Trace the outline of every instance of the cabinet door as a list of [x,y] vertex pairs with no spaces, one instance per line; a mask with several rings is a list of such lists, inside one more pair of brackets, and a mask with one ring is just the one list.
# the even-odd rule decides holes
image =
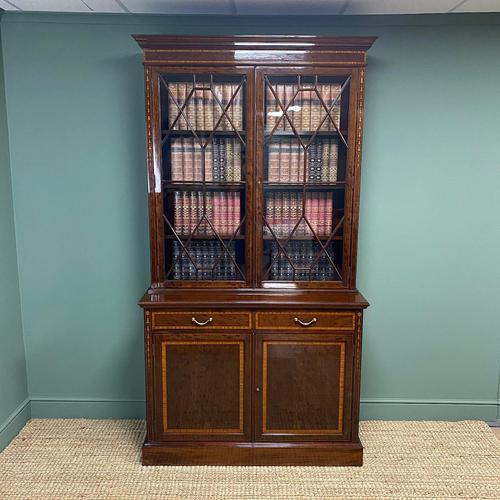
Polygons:
[[257,178],[263,180],[257,184],[256,245],[258,249],[257,280],[262,286],[275,288],[278,282],[294,282],[294,287],[352,287],[354,282],[355,230],[357,223],[357,206],[353,202],[353,193],[359,189],[358,177],[361,133],[356,126],[360,107],[359,73],[357,68],[266,68],[257,68],[256,77],[257,129],[256,138],[258,146],[256,156]]
[[286,440],[345,440],[350,438],[352,360],[352,339],[349,335],[295,334],[258,334],[256,338],[256,439],[265,441]]
[[250,334],[220,334],[216,333],[200,334],[188,334],[162,333],[155,336],[155,406],[156,434],[159,440],[245,440],[250,438],[250,369],[251,349]]
[[180,67],[176,68],[156,68],[151,79],[153,108],[158,115],[151,125],[154,145],[154,161],[150,163],[150,198],[156,228],[152,234],[152,263],[153,281],[170,286],[192,286],[195,280],[197,287],[240,287],[251,283],[252,276],[250,254],[252,246],[251,216],[253,195],[251,191],[253,142],[253,68],[199,68]]

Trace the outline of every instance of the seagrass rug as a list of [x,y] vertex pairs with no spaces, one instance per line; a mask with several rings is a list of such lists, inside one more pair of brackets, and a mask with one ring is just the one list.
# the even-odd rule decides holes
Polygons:
[[135,499],[325,499],[500,499],[500,443],[486,424],[478,421],[446,422],[415,422],[367,421],[361,423],[361,436],[365,451],[364,467],[141,467],[140,450],[144,435],[144,422],[137,420],[35,420],[29,422],[19,435],[0,455],[0,500],[41,500],[92,499],[130,500]]

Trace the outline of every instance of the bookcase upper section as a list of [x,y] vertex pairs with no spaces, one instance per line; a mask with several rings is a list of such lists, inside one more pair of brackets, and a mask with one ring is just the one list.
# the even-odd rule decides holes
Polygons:
[[322,288],[355,289],[362,125],[366,52],[374,37],[328,38],[305,36],[180,37],[135,36],[145,53],[146,106],[152,288],[188,287],[193,288]]

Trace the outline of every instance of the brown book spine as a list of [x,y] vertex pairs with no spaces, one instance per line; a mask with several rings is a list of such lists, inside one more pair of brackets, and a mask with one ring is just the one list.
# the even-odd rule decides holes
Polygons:
[[237,130],[244,130],[243,117],[243,106],[244,86],[242,85],[239,90],[235,98],[234,107],[234,123]]
[[212,95],[211,90],[207,89],[203,91],[203,112],[204,120],[203,129],[208,131],[212,130],[213,126],[212,124],[213,118],[213,108]]
[[266,84],[266,118],[265,116],[266,124],[266,130],[271,131],[274,127],[278,119],[277,112],[279,108],[277,104],[270,86]]
[[185,85],[186,93],[186,99],[191,93],[191,97],[189,97],[188,103],[186,107],[187,111],[187,116],[188,122],[186,125],[185,129],[189,129],[194,130],[196,129],[196,107],[195,94],[192,90],[194,85],[186,83]]
[[279,157],[280,143],[276,141],[270,141],[268,148],[268,181],[272,183],[280,182],[279,175]]
[[180,194],[178,191],[174,192],[174,228],[175,232],[179,233],[181,229],[182,225],[182,209],[181,198]]
[[170,154],[171,162],[171,181],[182,181],[182,148],[179,140],[180,139],[176,138],[171,141],[171,156]]
[[185,142],[185,138],[179,138],[179,143],[181,151],[180,153],[181,157],[181,179],[182,181],[187,180],[186,171],[186,157]]
[[222,102],[225,112],[223,120],[221,129],[224,130],[231,130],[231,126],[229,121],[228,119],[228,115],[230,115],[230,108],[226,110],[226,109],[231,97],[231,85],[229,84],[224,84],[223,87],[223,100]]
[[189,222],[189,200],[188,193],[182,191],[182,197],[181,201],[182,207],[182,212],[181,225],[179,231],[181,235],[187,235],[189,231],[188,232]]
[[[333,85],[329,84],[327,85],[323,85],[324,91],[324,98],[325,104],[331,116],[331,114],[330,110],[332,103],[332,86]],[[334,129],[330,116],[328,116],[325,121],[322,128],[324,130],[332,130]],[[323,112],[326,114],[326,111]]]
[[291,84],[284,85],[284,101],[283,106],[286,110],[286,116],[284,116],[284,129],[288,131],[293,130],[287,117],[291,120],[293,112],[289,109],[292,105],[291,100],[292,102],[293,96],[293,88]]
[[178,129],[178,125],[177,123],[172,127],[174,121],[178,113],[178,109],[175,103],[174,99],[178,102],[178,83],[169,83],[168,86],[170,91],[168,94],[168,112],[169,118],[168,123],[170,128],[174,130]]
[[206,181],[211,182],[213,181],[213,142],[210,142],[206,147],[204,151],[205,170],[206,180]]
[[228,114],[231,119],[233,126],[229,125],[229,130],[234,130],[234,128],[239,129],[236,127],[235,120],[235,102],[236,96],[232,99],[236,91],[237,86],[235,85],[230,85],[230,89],[231,91],[229,96],[229,100],[231,100],[232,98],[231,104],[229,108]]
[[[332,111],[332,117],[339,131],[341,126],[340,120],[341,104],[341,95],[337,100],[335,105]],[[340,95],[341,85],[339,84],[334,84],[332,87],[332,102]]]

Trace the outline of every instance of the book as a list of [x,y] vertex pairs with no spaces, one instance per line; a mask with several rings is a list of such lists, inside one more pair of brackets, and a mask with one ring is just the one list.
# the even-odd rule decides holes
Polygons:
[[[283,253],[275,242],[271,246],[270,256],[273,262],[271,266],[268,279],[276,281],[318,281],[339,280],[340,278],[334,270],[329,259],[322,250],[318,242],[314,241],[290,241],[285,248],[288,258]],[[331,247],[327,249],[329,257],[333,260],[335,256]],[[292,260],[295,269],[295,273],[290,263],[288,259]]]
[[169,84],[169,89],[167,101],[168,123],[169,127],[175,130],[179,129],[179,122],[174,123],[179,113],[179,110],[175,102],[179,103],[179,84]]
[[[234,242],[226,246],[227,250],[217,241],[209,240],[204,240],[200,241],[192,241],[187,250],[188,255],[177,240],[173,242],[172,254],[173,270],[171,274],[171,278],[185,280],[233,280],[237,279],[237,272],[231,257],[236,261],[236,247]],[[196,267],[192,264],[191,259],[195,262]]]
[[242,177],[242,144],[238,139],[234,139],[234,155],[233,170],[232,177],[234,182],[240,182]]

